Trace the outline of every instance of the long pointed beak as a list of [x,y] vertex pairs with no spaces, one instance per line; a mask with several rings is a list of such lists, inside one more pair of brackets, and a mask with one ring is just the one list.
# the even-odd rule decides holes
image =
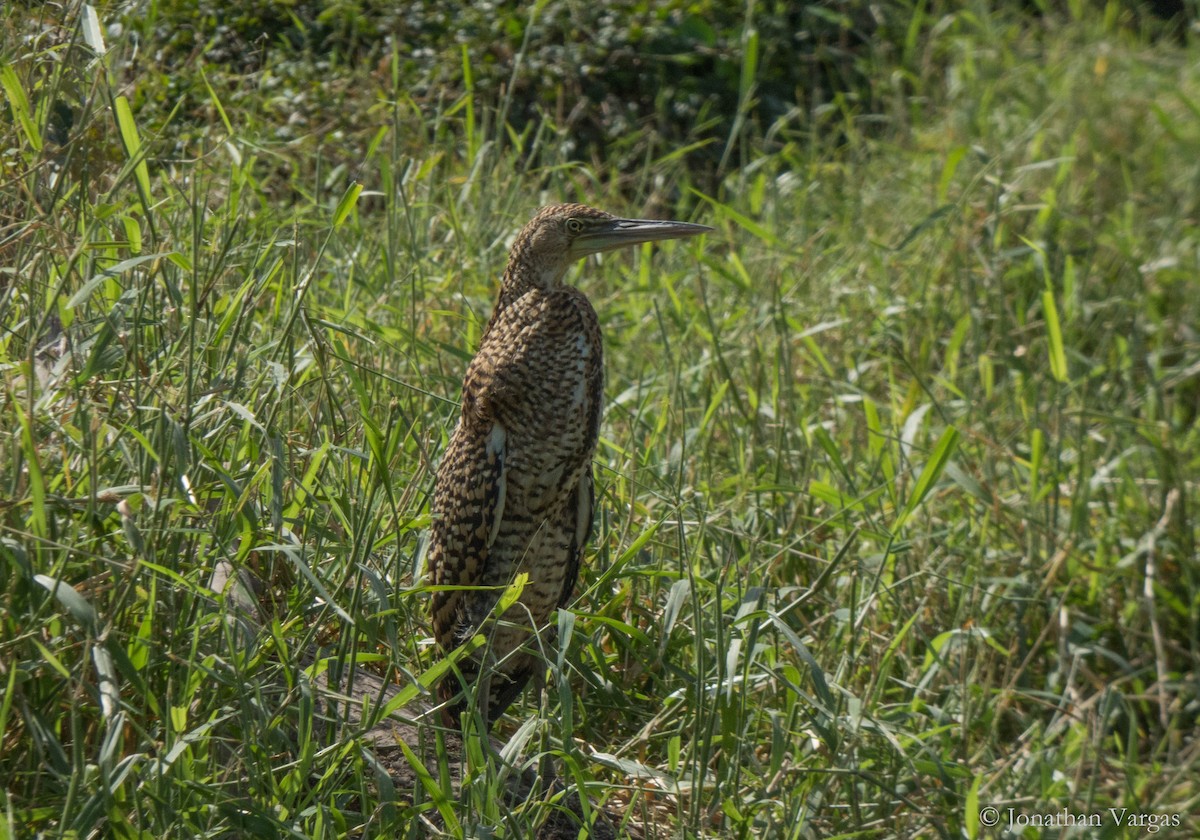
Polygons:
[[646,242],[690,237],[714,230],[704,225],[675,221],[624,219],[618,218],[607,222],[604,226],[580,235],[570,244],[573,254],[580,257]]

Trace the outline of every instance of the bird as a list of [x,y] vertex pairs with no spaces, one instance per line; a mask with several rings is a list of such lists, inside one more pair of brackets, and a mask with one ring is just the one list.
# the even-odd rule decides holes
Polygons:
[[[584,292],[563,281],[572,265],[586,256],[646,242],[691,237],[713,230],[707,226],[683,222],[620,218],[583,204],[555,204],[539,209],[514,239],[493,310],[463,379],[461,414],[437,469],[432,500],[427,559],[433,585],[432,624],[437,647],[446,656],[482,632],[488,643],[460,659],[438,686],[443,723],[457,728],[465,711],[477,710],[486,730],[506,711],[541,665],[532,637],[545,631],[553,613],[570,602],[593,523],[594,491],[592,464],[600,428],[604,384],[603,345],[598,315]],[[528,575],[518,598],[501,616],[494,616],[502,591],[521,573]]]

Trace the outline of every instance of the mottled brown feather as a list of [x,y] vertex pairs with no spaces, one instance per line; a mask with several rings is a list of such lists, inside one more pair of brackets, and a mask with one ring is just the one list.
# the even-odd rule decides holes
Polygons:
[[[461,416],[439,467],[433,499],[428,560],[434,585],[458,587],[495,587],[490,590],[445,590],[433,594],[433,630],[440,647],[448,653],[483,631],[490,642],[483,652],[459,662],[464,683],[476,687],[480,713],[488,726],[511,704],[540,666],[534,634],[545,630],[556,609],[569,603],[592,526],[594,495],[591,465],[599,433],[603,387],[603,350],[597,314],[583,293],[562,283],[567,268],[582,255],[574,240],[622,220],[583,205],[557,205],[541,209],[515,239],[494,310],[464,379]],[[456,723],[471,693],[453,676],[439,686],[449,721]],[[523,571],[529,578],[519,600],[497,622],[492,616],[502,589]]]

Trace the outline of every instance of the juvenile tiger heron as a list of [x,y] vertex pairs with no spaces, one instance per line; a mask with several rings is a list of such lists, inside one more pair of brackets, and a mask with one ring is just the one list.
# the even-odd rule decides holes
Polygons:
[[[597,315],[585,294],[562,281],[572,264],[589,255],[651,241],[692,237],[712,228],[683,222],[623,219],[578,203],[543,207],[521,231],[512,246],[493,312],[463,382],[461,416],[437,471],[427,558],[435,586],[488,588],[435,590],[432,606],[433,634],[446,654],[483,632],[489,643],[457,663],[463,681],[449,675],[439,686],[445,723],[455,727],[473,696],[485,725],[489,726],[507,709],[542,663],[530,642],[534,633],[544,629],[552,614],[570,600],[593,520],[592,460],[597,443],[603,395],[603,347]],[[502,590],[521,572],[529,577],[518,599],[498,620],[493,616]]]

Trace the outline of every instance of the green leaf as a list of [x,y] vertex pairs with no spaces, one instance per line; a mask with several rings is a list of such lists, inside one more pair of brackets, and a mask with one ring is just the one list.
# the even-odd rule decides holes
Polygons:
[[352,212],[363,189],[362,183],[354,182],[347,190],[339,202],[335,211],[333,222],[333,227],[339,227]]
[[761,224],[738,212],[727,205],[721,203],[715,199],[693,188],[690,192],[708,203],[718,215],[729,220],[763,242],[772,245],[780,245],[780,240],[773,232]]
[[930,458],[925,464],[904,510],[894,527],[894,532],[898,532],[924,500],[940,476],[956,450],[959,434],[955,427],[948,427],[941,436]]
[[106,280],[120,275],[137,266],[170,255],[165,252],[129,258],[101,271],[89,279],[65,304],[65,308],[74,309],[89,298],[98,286]]
[[98,57],[104,55],[106,51],[101,25],[95,8],[90,4],[84,4],[82,11],[81,31],[85,42]]
[[36,639],[31,639],[32,643],[38,650],[41,657],[41,661],[48,665],[63,678],[69,680],[71,679],[71,672],[54,653],[44,646],[41,642]]
[[1049,342],[1050,364],[1052,376],[1059,382],[1068,382],[1067,364],[1065,356],[1064,346],[1056,302],[1052,291],[1044,290],[1042,296],[1042,301]]
[[665,650],[672,630],[684,603],[690,592],[690,582],[685,577],[675,581],[670,590],[666,604],[663,610],[662,626],[659,632],[659,647],[660,653]]
[[896,252],[902,251],[922,233],[947,215],[955,210],[956,206],[952,204],[944,204],[934,210],[908,232],[897,245],[889,247],[888,250]]
[[414,774],[430,797],[445,823],[446,828],[451,836],[462,836],[462,828],[459,822],[452,803],[441,786],[403,739],[396,739],[408,763]]
[[39,453],[30,420],[21,408],[20,404],[14,401],[9,404],[21,428],[21,443],[25,454],[28,483],[32,506],[28,522],[31,530],[36,536],[46,536],[48,524],[46,505],[46,481],[40,465]]
[[42,574],[34,574],[34,580],[50,592],[76,621],[90,634],[94,636],[98,633],[98,616],[91,604],[73,587],[64,581]]
[[17,75],[12,66],[6,63],[0,66],[0,84],[4,89],[12,111],[26,138],[35,151],[42,151],[43,143],[40,133],[31,113],[28,99]]
[[959,165],[965,156],[967,151],[966,146],[958,146],[950,151],[943,166],[937,189],[938,201],[944,205],[948,199],[949,187]]
[[824,672],[813,655],[795,631],[778,614],[768,611],[768,615],[777,630],[788,642],[802,661],[809,667],[814,689],[826,712],[832,713],[837,708],[825,677]]
[[719,385],[716,392],[713,396],[700,423],[697,431],[702,434],[707,427],[712,417],[719,407],[729,388],[730,380],[724,380]]
[[[617,565],[624,564],[634,557],[642,548],[655,534],[661,525],[662,519],[651,524],[640,534],[636,537],[633,541],[622,553],[618,559]],[[606,582],[603,578],[601,582]]]
[[972,840],[979,836],[980,828],[980,819],[979,790],[983,779],[983,775],[976,775],[967,793],[965,804],[964,821],[968,836]]
[[143,207],[149,215],[151,207],[149,171],[142,150],[141,142],[128,100],[125,96],[117,96],[114,100],[114,111],[121,139],[128,159],[134,166],[134,172]]
[[514,604],[519,600],[520,596],[528,582],[529,576],[527,572],[519,572],[501,595],[493,611],[493,616],[500,617]]
[[225,129],[227,136],[232,138],[234,134],[231,122],[218,96],[212,87],[202,66],[199,69],[201,79],[209,96],[209,98],[217,112]]

